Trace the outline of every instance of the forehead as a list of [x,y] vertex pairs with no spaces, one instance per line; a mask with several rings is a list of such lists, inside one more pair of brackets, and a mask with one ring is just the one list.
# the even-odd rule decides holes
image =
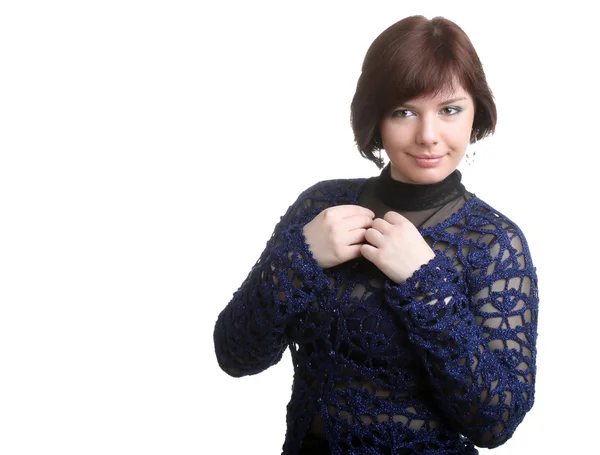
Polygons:
[[448,100],[460,98],[466,98],[466,100],[471,100],[470,94],[463,88],[461,84],[455,82],[454,84],[443,87],[432,93],[418,96],[406,101],[409,103],[442,103]]

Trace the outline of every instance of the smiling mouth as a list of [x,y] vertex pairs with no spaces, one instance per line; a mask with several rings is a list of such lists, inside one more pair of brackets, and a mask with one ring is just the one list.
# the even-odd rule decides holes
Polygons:
[[424,167],[434,167],[438,165],[441,161],[443,157],[444,156],[440,156],[436,158],[427,158],[413,157],[419,166]]
[[446,155],[425,155],[421,156],[412,156],[416,159],[437,159],[441,158]]

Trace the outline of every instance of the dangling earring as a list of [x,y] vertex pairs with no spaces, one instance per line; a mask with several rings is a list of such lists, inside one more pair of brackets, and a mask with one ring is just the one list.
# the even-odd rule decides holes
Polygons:
[[[466,161],[469,166],[471,165],[471,163],[469,153],[467,153],[466,156]],[[473,158],[474,158],[476,154],[476,150],[474,150],[473,153]]]
[[[471,143],[475,143],[477,141],[478,129],[472,129],[471,133],[470,140]],[[466,157],[466,161],[469,166],[471,165],[470,157],[468,152],[467,151]],[[473,150],[473,158],[474,158],[476,154],[476,150]]]

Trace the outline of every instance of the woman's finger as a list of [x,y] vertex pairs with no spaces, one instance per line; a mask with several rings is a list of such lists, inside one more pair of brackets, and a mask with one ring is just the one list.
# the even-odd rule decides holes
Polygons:
[[393,225],[402,223],[403,222],[407,221],[409,220],[397,212],[391,211],[389,211],[384,215],[383,220]]
[[361,250],[362,244],[357,244],[353,245],[349,245],[343,248],[341,254],[339,255],[340,263],[343,263],[361,256]]
[[385,220],[380,218],[376,218],[373,222],[371,227],[376,230],[385,235],[389,233],[392,226],[389,222]]
[[383,234],[378,230],[374,228],[370,228],[366,230],[365,235],[365,239],[367,242],[375,247],[380,247],[382,244],[384,238],[384,234]]
[[372,223],[373,223],[373,219],[367,216],[359,216],[357,215],[340,220],[339,229],[341,231],[351,231],[357,229],[365,229],[371,227]]
[[365,237],[366,229],[353,229],[355,230],[348,231],[343,237],[342,241],[347,245],[351,245],[363,243],[365,242]]
[[333,215],[338,216],[341,218],[346,218],[356,216],[362,216],[369,217],[372,219],[376,216],[371,210],[361,206],[355,205],[339,205],[326,209],[326,211]]

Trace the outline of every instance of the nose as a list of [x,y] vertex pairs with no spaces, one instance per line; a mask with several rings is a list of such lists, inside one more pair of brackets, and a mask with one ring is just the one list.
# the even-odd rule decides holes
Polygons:
[[435,117],[428,117],[421,117],[416,136],[416,140],[418,144],[422,146],[429,147],[433,146],[437,144],[439,140],[439,126]]

